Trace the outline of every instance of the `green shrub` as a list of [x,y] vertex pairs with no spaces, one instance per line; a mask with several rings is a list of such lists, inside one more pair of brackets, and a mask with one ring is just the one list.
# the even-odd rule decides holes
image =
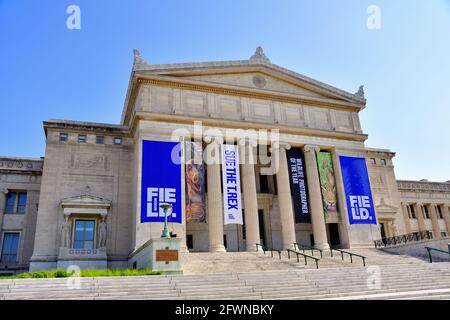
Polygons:
[[[107,269],[97,270],[93,269],[91,270],[80,270],[80,277],[103,277],[126,276],[133,276],[156,275],[160,275],[164,272],[155,270],[147,269]],[[56,270],[45,271],[26,273],[21,274],[14,276],[0,277],[0,279],[16,279],[39,278],[63,278],[70,277],[74,272],[68,272],[64,270],[60,270],[56,269]]]

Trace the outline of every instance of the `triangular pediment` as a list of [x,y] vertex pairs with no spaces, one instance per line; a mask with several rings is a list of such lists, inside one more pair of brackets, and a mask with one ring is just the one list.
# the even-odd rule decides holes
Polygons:
[[243,88],[247,88],[265,90],[313,97],[320,98],[330,98],[330,96],[326,96],[317,92],[302,87],[277,78],[266,73],[258,72],[249,72],[245,73],[237,73],[205,75],[187,76],[183,78],[201,81],[216,84],[223,84],[237,86]]
[[232,65],[227,66],[224,62],[224,66],[202,66],[189,68],[183,63],[177,68],[175,64],[170,67],[160,67],[151,65],[151,69],[139,70],[138,74],[145,76],[163,76],[166,78],[194,81],[198,84],[213,85],[223,85],[235,87],[237,89],[245,89],[266,91],[272,93],[283,93],[305,97],[331,99],[363,105],[365,102],[364,98],[344,91],[295,73],[291,71],[271,64],[270,66],[262,65],[244,64],[236,66]]
[[64,207],[79,206],[83,206],[110,207],[111,205],[111,201],[103,198],[98,197],[88,194],[85,194],[73,197],[65,198],[61,200],[61,205]]
[[186,86],[195,90],[221,91],[239,95],[258,95],[288,101],[311,103],[343,106],[359,110],[364,108],[366,103],[362,85],[356,93],[348,92],[272,63],[263,52],[262,48],[257,48],[256,53],[247,60],[218,61],[185,63],[163,64],[151,64],[141,57],[139,51],[135,50],[132,76],[126,98],[121,122],[125,123],[129,119],[127,114],[129,99],[135,97],[135,89],[143,82],[186,88]]

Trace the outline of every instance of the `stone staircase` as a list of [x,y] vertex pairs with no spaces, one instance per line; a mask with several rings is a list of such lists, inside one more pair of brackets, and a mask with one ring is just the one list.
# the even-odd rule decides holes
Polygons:
[[[288,260],[284,255],[280,261],[277,257],[271,258],[270,253],[229,253],[223,254],[189,253],[190,260],[186,265],[186,275],[176,275],[125,277],[108,277],[68,279],[26,279],[0,280],[0,299],[84,299],[93,300],[116,299],[216,299],[220,300],[235,299],[403,299],[450,299],[450,263],[446,262],[430,264],[407,256],[392,255],[372,249],[350,250],[368,256],[367,267],[362,267],[362,262],[356,259],[351,265],[347,256],[342,263],[340,256],[329,257],[327,251],[320,263],[320,269],[316,270],[312,261],[305,267],[303,262],[297,263],[295,259]],[[188,257],[182,255],[183,261]]]
[[[280,270],[316,269],[315,262],[311,259],[307,259],[307,265],[304,264],[304,259],[301,255],[298,262],[295,254],[291,254],[290,260],[286,251],[282,251],[280,260],[277,252],[273,252],[273,258],[271,252],[267,251],[264,255],[262,252],[241,252],[209,253],[207,252],[182,254],[182,263],[185,274],[202,274],[213,273],[236,272]],[[404,264],[413,263],[422,263],[422,259],[404,255],[391,254],[375,249],[351,249],[350,252],[366,256],[366,265],[383,265],[403,263]],[[333,251],[333,258],[329,250],[323,250],[323,256],[319,262],[319,268],[354,267],[363,265],[362,259],[354,256],[351,264],[349,255],[344,254],[344,261],[341,257],[341,253],[337,251]],[[314,256],[320,258],[319,252],[315,251]],[[311,251],[306,249],[305,253],[311,256]]]

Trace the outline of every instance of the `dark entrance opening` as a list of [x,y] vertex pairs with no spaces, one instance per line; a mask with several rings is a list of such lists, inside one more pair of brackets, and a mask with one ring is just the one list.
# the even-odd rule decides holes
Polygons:
[[328,225],[329,237],[330,245],[331,247],[340,245],[340,241],[338,225],[337,223],[331,223],[329,224]]
[[260,238],[261,242],[260,243],[265,246],[266,246],[266,237],[265,233],[264,216],[264,210],[260,209],[258,210],[259,228]]
[[384,223],[380,223],[380,229],[381,237],[382,239],[386,238],[386,234],[385,225]]
[[187,236],[186,234],[186,245],[188,249],[193,249],[193,236],[192,234],[188,234]]

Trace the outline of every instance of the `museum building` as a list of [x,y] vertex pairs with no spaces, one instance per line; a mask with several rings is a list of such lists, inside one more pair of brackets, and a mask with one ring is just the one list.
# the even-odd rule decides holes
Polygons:
[[[0,157],[0,271],[46,270],[77,265],[83,268],[118,268],[139,267],[134,258],[151,239],[160,237],[164,219],[158,206],[164,202],[174,203],[167,223],[172,237],[181,239],[181,252],[256,251],[259,244],[273,249],[287,249],[297,242],[327,250],[331,246],[343,248],[373,247],[376,240],[402,235],[427,232],[437,240],[450,234],[450,182],[408,181],[396,180],[392,159],[396,154],[386,149],[369,148],[364,145],[368,137],[361,128],[359,115],[366,105],[363,87],[352,94],[273,64],[259,47],[249,60],[167,64],[149,64],[136,51],[120,124],[107,124],[60,120],[48,120],[43,123],[46,142],[45,156],[40,159]],[[178,147],[180,163],[171,166],[169,146]],[[221,162],[208,161],[222,155]],[[202,161],[192,161],[199,153]]]

